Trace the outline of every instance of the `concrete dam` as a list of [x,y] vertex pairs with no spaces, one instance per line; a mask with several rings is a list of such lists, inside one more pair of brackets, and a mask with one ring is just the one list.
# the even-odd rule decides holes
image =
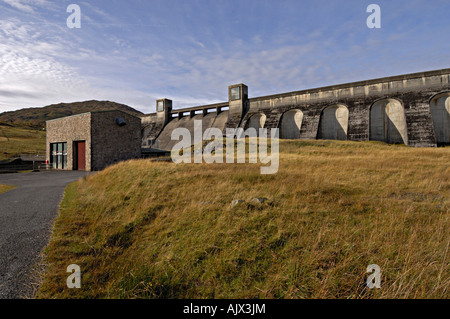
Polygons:
[[167,99],[157,100],[156,112],[142,117],[142,149],[150,149],[171,150],[178,141],[171,141],[172,131],[177,128],[186,128],[193,134],[195,120],[201,120],[203,131],[209,128],[217,128],[224,132],[228,128],[236,129],[241,128],[265,128],[269,129],[278,128],[282,139],[320,139],[362,141],[378,141],[395,144],[403,144],[414,147],[433,147],[450,144],[450,69],[438,70],[383,78],[253,98],[248,98],[248,88],[245,84],[229,85],[228,92],[229,98],[227,102],[181,109],[173,109],[171,100]]

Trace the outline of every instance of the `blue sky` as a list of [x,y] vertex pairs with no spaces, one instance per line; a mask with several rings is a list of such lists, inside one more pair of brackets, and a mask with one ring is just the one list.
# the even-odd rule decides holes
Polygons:
[[[98,0],[91,1],[0,0],[0,112],[57,103],[90,100],[110,100],[129,105],[145,113],[154,112],[156,98],[171,98],[176,108],[227,101],[227,85],[242,83],[248,84],[250,97],[279,93],[381,77],[450,67],[450,0],[423,1],[419,0],[375,1],[355,0],[302,1],[298,0]],[[382,29],[369,29],[366,24],[368,5],[373,3],[381,7]],[[81,29],[69,29],[65,23],[69,15],[66,10],[71,3],[81,6]]]

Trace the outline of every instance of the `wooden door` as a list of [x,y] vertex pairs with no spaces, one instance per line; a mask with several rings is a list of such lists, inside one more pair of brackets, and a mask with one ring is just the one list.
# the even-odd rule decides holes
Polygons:
[[87,170],[86,169],[86,145],[85,141],[81,142],[77,142],[77,169],[81,171]]

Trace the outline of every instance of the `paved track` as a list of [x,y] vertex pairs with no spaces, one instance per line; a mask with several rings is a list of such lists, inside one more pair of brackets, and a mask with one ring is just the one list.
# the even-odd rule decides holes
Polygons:
[[30,296],[33,288],[28,277],[32,266],[36,263],[41,252],[48,242],[54,220],[57,215],[57,209],[67,184],[89,174],[85,172],[71,171],[46,171],[41,172],[18,174],[0,174],[0,184],[14,185],[19,187],[0,195],[0,299],[14,299]]

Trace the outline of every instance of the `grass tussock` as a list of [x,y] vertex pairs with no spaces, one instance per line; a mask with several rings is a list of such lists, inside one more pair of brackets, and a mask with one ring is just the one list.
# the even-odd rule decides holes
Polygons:
[[[450,185],[449,148],[421,149],[372,143],[361,143],[322,141],[280,141],[280,171],[274,175],[260,175],[260,165],[252,164],[175,164],[138,160],[121,163],[70,185],[66,190],[50,243],[46,250],[47,273],[37,296],[41,298],[449,298]],[[382,289],[369,290],[366,286],[366,267],[377,263],[382,269]],[[71,264],[79,264],[82,272],[82,288],[70,290],[66,286],[66,267]],[[268,199],[264,204],[256,204],[250,201],[256,197]],[[241,199],[246,201],[232,208],[231,201]]]

